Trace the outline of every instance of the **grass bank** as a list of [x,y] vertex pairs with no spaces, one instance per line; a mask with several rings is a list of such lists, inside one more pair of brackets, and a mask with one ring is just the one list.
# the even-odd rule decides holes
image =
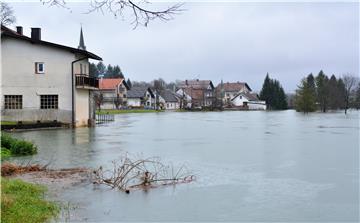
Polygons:
[[1,133],[1,160],[10,156],[32,155],[37,153],[37,147],[31,142],[25,140],[17,139],[6,133],[2,132]]
[[53,202],[46,201],[44,198],[44,194],[46,190],[43,186],[27,183],[20,180],[12,179],[1,178],[1,222],[11,223],[26,222],[31,223],[46,222],[58,214],[60,209],[58,205]]
[[124,110],[108,109],[103,110],[97,111],[96,110],[96,114],[119,114],[136,113],[147,113],[162,112],[159,110],[142,109],[130,109]]

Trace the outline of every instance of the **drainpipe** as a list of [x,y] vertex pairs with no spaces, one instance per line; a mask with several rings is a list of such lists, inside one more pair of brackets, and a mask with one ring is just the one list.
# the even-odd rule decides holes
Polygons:
[[72,61],[71,71],[72,91],[72,128],[75,128],[75,99],[74,91],[75,87],[74,78],[74,65],[75,63],[88,58],[89,57],[85,57],[83,58],[82,58]]

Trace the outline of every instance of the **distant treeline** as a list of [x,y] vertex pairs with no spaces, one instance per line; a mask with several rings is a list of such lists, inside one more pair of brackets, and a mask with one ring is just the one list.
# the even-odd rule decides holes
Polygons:
[[108,66],[105,66],[100,60],[100,62],[96,64],[94,63],[90,63],[89,68],[89,75],[92,76],[96,77],[111,78],[124,78],[124,76],[119,66],[117,65],[112,66],[111,64],[108,64]]
[[297,111],[305,112],[311,112],[319,110],[323,112],[330,110],[344,109],[346,114],[348,108],[360,108],[360,83],[356,77],[351,75],[345,75],[342,77],[337,78],[333,74],[330,78],[321,70],[315,78],[312,73],[306,77],[302,79],[300,85],[299,85],[294,98],[294,105]]

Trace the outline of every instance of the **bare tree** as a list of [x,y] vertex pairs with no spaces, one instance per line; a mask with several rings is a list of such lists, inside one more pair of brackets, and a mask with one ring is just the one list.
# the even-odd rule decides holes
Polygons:
[[141,158],[137,159],[131,158],[128,154],[124,154],[117,160],[112,161],[112,168],[106,169],[101,166],[96,170],[94,170],[92,175],[94,184],[101,184],[109,186],[114,189],[117,188],[127,193],[131,190],[140,189],[146,190],[150,188],[169,185],[173,185],[181,183],[188,183],[195,180],[195,176],[190,174],[185,165],[180,166],[179,168],[175,168],[171,165],[167,165],[161,162],[159,158],[155,157],[143,159]]
[[356,77],[349,74],[345,74],[342,79],[344,83],[345,87],[345,99],[344,97],[345,103],[345,114],[347,113],[347,109],[349,108],[350,97],[356,85],[357,80]]
[[1,21],[1,25],[5,25],[6,26],[14,24],[16,21],[16,17],[14,16],[14,12],[12,8],[7,4],[9,3],[1,2],[0,3],[0,9]]
[[[151,3],[145,0],[141,1],[127,0],[91,0],[90,5],[89,13],[96,11],[104,12],[105,11],[112,14],[116,17],[120,17],[124,18],[127,11],[133,15],[133,19],[130,23],[134,25],[134,29],[136,29],[138,25],[142,25],[146,27],[150,21],[157,19],[164,21],[168,21],[173,19],[175,15],[179,14],[184,10],[180,8],[184,5],[181,3],[175,4],[168,7],[164,9],[156,10],[150,9],[146,6],[143,6]],[[40,0],[45,4],[54,5],[63,7],[67,9],[66,0]]]

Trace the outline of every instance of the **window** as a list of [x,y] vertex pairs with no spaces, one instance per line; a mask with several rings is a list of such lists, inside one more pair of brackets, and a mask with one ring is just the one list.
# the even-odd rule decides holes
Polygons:
[[37,74],[41,74],[45,73],[45,66],[43,62],[36,62],[35,65],[35,71]]
[[5,95],[4,102],[5,102],[4,107],[6,109],[22,109],[22,95]]
[[84,65],[80,64],[80,74],[83,74],[83,66]]
[[58,109],[58,95],[41,95],[40,98],[40,109]]

